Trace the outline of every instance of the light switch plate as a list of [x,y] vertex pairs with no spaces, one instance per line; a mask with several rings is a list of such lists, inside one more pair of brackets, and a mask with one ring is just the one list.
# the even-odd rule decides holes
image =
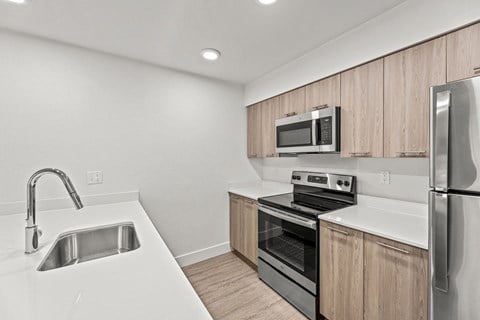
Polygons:
[[101,171],[90,171],[88,172],[87,173],[87,184],[91,185],[94,184],[102,184],[103,182],[103,172]]
[[388,171],[381,171],[380,174],[380,183],[383,184],[390,184],[390,172]]

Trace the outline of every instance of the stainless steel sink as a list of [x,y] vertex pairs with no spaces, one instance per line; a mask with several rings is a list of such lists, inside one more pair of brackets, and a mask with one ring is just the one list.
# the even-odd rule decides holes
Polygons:
[[38,268],[38,271],[45,271],[68,266],[113,255],[119,254],[138,249],[140,245],[136,232],[134,224],[131,222],[123,223],[73,231],[64,233],[59,236],[46,256]]

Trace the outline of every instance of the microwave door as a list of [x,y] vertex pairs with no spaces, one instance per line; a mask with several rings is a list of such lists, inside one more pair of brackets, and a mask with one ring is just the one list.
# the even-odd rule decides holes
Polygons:
[[431,88],[431,118],[430,135],[431,139],[430,146],[431,150],[430,167],[430,186],[438,191],[454,190],[480,193],[480,77],[469,79]]

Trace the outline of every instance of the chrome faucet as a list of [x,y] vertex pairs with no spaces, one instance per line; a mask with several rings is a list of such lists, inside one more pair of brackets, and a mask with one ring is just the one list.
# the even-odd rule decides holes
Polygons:
[[38,251],[38,239],[41,234],[36,223],[36,184],[40,177],[46,174],[53,174],[60,178],[67,190],[77,210],[84,208],[81,200],[68,176],[61,170],[53,168],[45,168],[34,173],[29,180],[27,186],[27,217],[26,219],[27,225],[25,229],[25,253],[32,253]]

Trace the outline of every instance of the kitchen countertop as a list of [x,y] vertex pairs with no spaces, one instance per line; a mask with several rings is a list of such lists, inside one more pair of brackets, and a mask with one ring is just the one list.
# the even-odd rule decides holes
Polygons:
[[270,181],[253,181],[255,182],[238,183],[234,183],[229,186],[228,192],[245,197],[252,199],[257,200],[262,197],[271,196],[280,194],[289,193],[293,191],[293,185],[289,183],[285,183]]
[[359,195],[357,201],[357,205],[334,211],[330,213],[318,216],[320,220],[330,222],[354,229],[424,249],[428,250],[428,205],[424,204],[381,198]]
[[[86,207],[80,211],[68,209],[37,212],[37,222],[44,235],[40,239],[40,251],[29,255],[24,254],[24,236],[25,214],[0,216],[0,318],[11,320],[28,320],[111,319],[121,320],[144,319],[212,319],[208,312],[138,201]],[[141,245],[137,250],[86,262],[71,266],[42,272],[36,270],[44,257],[59,234],[67,231],[129,221],[133,222]]]

